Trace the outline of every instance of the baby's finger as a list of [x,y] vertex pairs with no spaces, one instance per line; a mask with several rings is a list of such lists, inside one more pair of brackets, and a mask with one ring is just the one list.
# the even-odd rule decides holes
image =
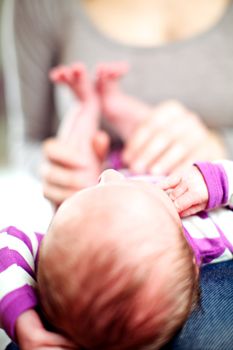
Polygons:
[[183,196],[186,191],[188,190],[188,186],[186,182],[183,180],[181,180],[179,184],[169,193],[170,198],[174,201],[178,199],[179,197]]
[[51,185],[52,184],[46,184],[46,182],[43,186],[43,193],[44,197],[48,199],[50,201],[56,206],[58,206],[65,200],[74,194],[77,191],[64,188],[60,187]]
[[174,204],[178,212],[179,213],[180,213],[190,208],[194,205],[199,204],[193,197],[193,194],[192,194],[188,191],[176,199],[174,200]]
[[183,212],[180,213],[180,217],[185,217],[193,215],[198,213],[199,212],[203,211],[205,208],[204,204],[197,204],[199,205],[195,205],[188,209],[183,211]]
[[163,190],[174,189],[175,187],[179,185],[181,181],[181,177],[178,175],[172,175],[163,179],[159,182],[156,184]]

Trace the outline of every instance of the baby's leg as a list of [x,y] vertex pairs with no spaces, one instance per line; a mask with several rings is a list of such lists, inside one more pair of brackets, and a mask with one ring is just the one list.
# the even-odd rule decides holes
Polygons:
[[53,69],[50,74],[51,80],[56,83],[61,83],[67,85],[72,91],[78,99],[79,101],[73,105],[70,111],[66,114],[58,132],[58,137],[69,145],[77,150],[77,156],[79,157],[80,163],[90,170],[87,176],[94,177],[96,176],[97,169],[99,166],[93,148],[93,139],[98,129],[99,117],[99,102],[98,97],[84,65],[79,63],[68,66],[63,66]]
[[96,87],[100,97],[103,112],[105,117],[112,123],[123,139],[127,139],[143,119],[149,115],[152,109],[146,104],[131,96],[127,95],[123,92],[121,90],[119,86],[119,79],[127,73],[128,69],[128,64],[121,62],[117,62],[115,63],[103,63],[98,65],[96,71],[97,80],[96,81]]

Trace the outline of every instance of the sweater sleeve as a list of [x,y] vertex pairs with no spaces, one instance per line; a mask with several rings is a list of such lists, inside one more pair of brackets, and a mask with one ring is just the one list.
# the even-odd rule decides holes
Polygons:
[[36,285],[35,268],[35,264],[41,240],[43,235],[32,233],[25,233],[12,226],[0,231],[0,325],[14,341],[15,337],[15,323],[19,315],[30,308],[34,308],[38,303],[35,289]]
[[225,160],[213,162],[199,162],[195,163],[195,164],[201,172],[207,186],[208,191],[209,195],[209,199],[207,209],[212,209],[223,206],[228,206],[233,209],[233,161]]
[[41,141],[46,138],[54,134],[56,126],[56,118],[53,99],[53,87],[48,78],[48,73],[51,67],[56,64],[59,53],[58,47],[62,46],[61,41],[58,36],[58,28],[60,24],[60,14],[64,12],[61,0],[53,0],[49,1],[45,0],[36,1],[26,0],[5,0],[3,4],[2,29],[2,48],[4,80],[6,91],[6,99],[8,123],[9,153],[9,157],[13,164],[17,164],[30,169],[36,171],[38,163],[41,157]]

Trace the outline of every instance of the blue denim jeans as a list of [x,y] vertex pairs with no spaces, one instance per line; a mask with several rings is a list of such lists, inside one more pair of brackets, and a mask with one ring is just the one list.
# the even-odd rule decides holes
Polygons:
[[166,350],[229,350],[233,349],[233,261],[226,262],[209,265],[204,266],[201,270],[200,280],[201,284],[201,290],[200,305],[193,312],[182,329],[168,346],[165,347]]
[[[229,350],[233,349],[233,261],[226,262],[204,266],[201,270],[200,278],[201,292],[200,305],[192,313],[183,328],[169,344],[162,349],[167,350]],[[15,344],[10,344],[7,348],[7,350],[18,350]]]

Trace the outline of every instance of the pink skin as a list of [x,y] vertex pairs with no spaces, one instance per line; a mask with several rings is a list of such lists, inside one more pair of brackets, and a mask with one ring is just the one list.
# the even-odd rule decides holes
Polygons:
[[102,63],[97,66],[96,71],[96,88],[99,94],[103,113],[106,119],[110,121],[123,139],[126,140],[137,127],[151,112],[151,108],[146,104],[131,96],[129,96],[122,92],[119,86],[119,81],[128,71],[129,68],[126,62],[114,62],[112,63]]
[[180,175],[172,175],[166,178],[159,183],[159,187],[164,190],[166,190],[174,204],[180,216],[183,217],[193,215],[201,211],[206,209],[208,202],[209,196],[207,187],[204,179],[200,171],[196,166],[193,166],[189,168],[188,167],[187,171]]
[[69,349],[78,350],[77,346],[67,339],[61,335],[53,332],[47,331],[44,326],[39,316],[35,310],[29,309],[22,313],[18,318],[16,322],[16,332],[18,345],[19,345],[21,350],[53,350],[62,349],[67,350]]
[[81,100],[83,104],[84,102],[93,103],[96,98],[95,92],[92,86],[92,83],[87,73],[86,68],[84,64],[78,62],[69,66],[59,66],[51,70],[50,75],[50,79],[55,83],[62,83],[68,85],[79,100]]
[[88,74],[85,66],[81,63],[77,63],[69,66],[60,66],[51,70],[50,74],[50,78],[54,83],[67,85],[72,91],[81,103],[75,104],[67,114],[58,131],[58,137],[71,147],[77,149],[80,162],[85,168],[85,177],[87,176],[89,185],[95,183],[99,173],[99,162],[93,150],[93,139],[98,129],[100,107],[98,98]]

